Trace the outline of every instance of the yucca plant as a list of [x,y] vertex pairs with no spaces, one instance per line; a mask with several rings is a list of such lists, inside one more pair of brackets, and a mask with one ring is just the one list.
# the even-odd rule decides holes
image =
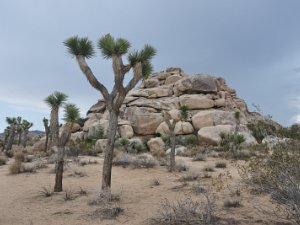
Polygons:
[[7,152],[11,151],[12,147],[15,137],[17,126],[17,119],[14,117],[6,117],[6,121],[9,126],[9,135],[6,146],[5,147],[5,152]]
[[[95,53],[92,42],[88,38],[72,37],[64,41],[64,45],[66,46],[69,53],[74,57],[75,57],[81,70],[86,77],[91,86],[101,93],[106,103],[107,108],[110,114],[108,133],[108,141],[107,148],[105,152],[102,176],[102,191],[106,191],[110,194],[111,182],[111,173],[113,152],[117,128],[117,124],[120,108],[128,92],[133,89],[140,80],[147,77],[152,71],[152,67],[151,60],[156,53],[156,51],[151,45],[145,45],[143,49],[139,51],[130,51],[131,44],[128,40],[121,38],[113,38],[109,33],[99,39],[97,46],[101,53],[104,59],[108,59],[112,60],[112,64],[115,84],[110,94],[107,89],[95,76],[93,72],[85,60],[93,57]],[[133,76],[126,86],[123,82],[125,76],[132,68],[133,72]],[[122,58],[127,55],[128,64],[124,64]]]
[[49,134],[50,132],[49,120],[48,119],[44,117],[43,120],[43,124],[45,129],[45,133],[46,137],[44,150],[47,151],[48,149]]
[[53,146],[55,146],[58,144],[59,134],[59,120],[58,116],[59,112],[59,108],[65,103],[68,97],[67,95],[61,92],[55,91],[55,92],[44,99],[44,102],[51,108],[50,123],[50,139],[51,141]]
[[23,140],[22,144],[24,148],[26,147],[28,139],[28,134],[29,130],[33,125],[33,123],[26,120],[23,120],[22,123],[23,139]]
[[71,134],[72,128],[76,120],[80,119],[80,115],[79,108],[77,108],[75,104],[70,104],[70,103],[65,105],[64,110],[64,118],[63,118],[66,123],[63,130],[61,135],[59,138],[57,148],[58,146],[58,153],[56,169],[56,173],[54,191],[57,192],[61,192],[62,190],[63,170],[64,165],[64,161],[65,147],[70,138]]

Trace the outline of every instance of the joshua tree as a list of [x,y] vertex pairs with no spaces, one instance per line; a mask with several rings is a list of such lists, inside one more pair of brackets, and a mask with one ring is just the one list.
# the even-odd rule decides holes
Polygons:
[[48,149],[48,144],[50,129],[49,123],[48,118],[47,120],[44,116],[43,121],[43,122],[45,130],[46,137],[45,146],[45,151],[49,150]]
[[235,121],[236,119],[236,124],[234,132],[234,135],[237,135],[239,130],[240,124],[240,113],[241,112],[237,111],[234,113]]
[[69,140],[74,122],[79,119],[80,115],[79,112],[79,108],[78,108],[73,104],[66,104],[64,108],[64,119],[66,123],[63,130],[61,135],[59,138],[57,148],[58,146],[58,156],[57,160],[56,173],[54,191],[57,192],[61,192],[62,190],[63,171],[64,163],[64,157],[65,147],[67,143]]
[[59,122],[58,118],[59,108],[64,104],[68,97],[67,95],[61,92],[55,91],[55,92],[44,99],[45,103],[51,108],[50,123],[50,139],[52,142],[50,143],[54,146],[57,146],[59,137]]
[[12,146],[15,138],[17,123],[17,119],[14,117],[6,117],[6,121],[9,125],[10,127],[9,131],[10,129],[10,133],[5,149],[5,151],[8,152],[12,149]]
[[[130,42],[122,38],[115,39],[109,33],[98,40],[98,47],[100,50],[104,59],[112,59],[112,64],[114,75],[114,86],[110,94],[106,87],[97,79],[85,60],[94,56],[94,48],[91,41],[87,38],[80,38],[77,36],[69,38],[64,42],[70,54],[75,57],[81,70],[88,80],[92,87],[93,87],[101,93],[106,103],[107,108],[110,114],[108,133],[108,142],[104,158],[102,177],[102,183],[101,190],[110,193],[111,183],[111,176],[113,152],[118,119],[120,108],[127,93],[143,78],[148,76],[152,71],[151,60],[156,53],[155,49],[149,45],[145,45],[144,49],[140,51],[133,51],[128,54],[128,64],[124,65],[123,63],[122,56],[126,55],[130,47]],[[123,83],[125,75],[133,68],[133,77],[125,87]]]
[[28,120],[23,120],[22,124],[23,136],[23,140],[22,144],[25,149],[27,144],[28,138],[28,134],[29,130],[33,125],[33,123],[26,121]]
[[4,139],[2,149],[2,151],[4,151],[8,141],[8,139],[10,135],[10,128],[8,125],[4,131]]
[[18,144],[17,142],[18,146],[21,144],[22,133],[23,131],[22,122],[22,117],[18,117],[16,118],[17,120],[16,132],[18,135]]

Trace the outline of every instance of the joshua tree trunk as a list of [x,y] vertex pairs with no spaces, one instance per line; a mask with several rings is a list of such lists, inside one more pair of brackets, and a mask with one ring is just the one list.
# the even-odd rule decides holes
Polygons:
[[61,192],[62,190],[63,173],[64,163],[64,159],[65,147],[70,137],[73,124],[68,124],[67,122],[66,127],[62,133],[61,137],[59,138],[57,148],[58,146],[58,152],[56,168],[56,174],[55,181],[54,192]]
[[11,150],[12,148],[13,143],[15,138],[15,132],[16,128],[14,124],[11,128],[10,134],[5,150],[7,152]]
[[176,137],[174,132],[174,128],[171,132],[170,130],[170,142],[171,146],[170,159],[170,165],[169,172],[173,172],[175,168],[175,151],[176,141]]
[[48,147],[49,137],[49,132],[50,131],[46,132],[46,138],[45,143],[45,147],[44,148],[46,153],[48,151]]
[[58,114],[58,107],[53,107],[51,111],[50,120],[50,132],[51,146],[57,146],[59,141],[59,131]]
[[23,143],[22,144],[24,148],[26,148],[28,139],[28,130],[24,130],[23,135]]
[[102,176],[102,191],[106,192],[110,192],[111,182],[111,178],[112,164],[114,145],[115,141],[115,137],[117,130],[118,120],[118,116],[119,112],[114,110],[113,109],[110,113],[109,125],[108,130],[108,142],[105,154],[103,167]]
[[22,132],[18,132],[18,146],[21,144]]
[[58,148],[58,158],[56,168],[56,174],[55,181],[54,192],[61,192],[62,190],[63,173],[64,167],[64,147],[60,146]]

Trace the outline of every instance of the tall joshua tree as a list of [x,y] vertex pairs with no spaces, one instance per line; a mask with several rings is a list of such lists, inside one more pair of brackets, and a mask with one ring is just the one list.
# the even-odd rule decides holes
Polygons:
[[[109,33],[98,40],[98,47],[101,52],[104,59],[111,59],[114,76],[114,86],[110,94],[107,89],[95,76],[93,72],[85,60],[94,56],[95,51],[91,41],[87,38],[80,38],[77,36],[67,39],[64,43],[71,55],[75,57],[81,70],[93,88],[100,91],[105,101],[110,114],[108,133],[108,144],[105,152],[102,175],[102,185],[101,187],[102,191],[106,191],[110,192],[111,184],[111,176],[113,152],[118,119],[120,108],[127,93],[134,88],[137,83],[143,78],[148,76],[152,71],[152,67],[151,60],[156,53],[155,49],[149,45],[145,45],[144,49],[140,51],[133,51],[129,53],[130,43],[127,39],[119,38],[115,39]],[[132,69],[133,71],[133,76],[127,85],[123,84],[125,75]],[[123,61],[122,57],[127,54],[128,64],[123,64]]]
[[22,122],[23,138],[22,144],[25,149],[27,144],[28,138],[28,134],[29,130],[33,125],[34,124],[26,120],[23,120]]
[[22,122],[22,116],[21,118],[20,116],[16,118],[17,122],[16,128],[16,132],[18,136],[18,144],[17,142],[18,146],[21,144],[22,133],[23,131]]
[[66,101],[68,97],[67,95],[61,92],[55,91],[55,92],[44,99],[45,103],[51,108],[50,121],[50,137],[52,146],[57,146],[59,137],[59,118],[58,120],[59,109]]
[[46,138],[45,143],[45,151],[49,150],[48,149],[48,145],[49,135],[50,131],[49,120],[44,117],[43,119],[43,123],[44,125]]
[[65,147],[70,138],[71,133],[74,122],[79,119],[80,115],[79,110],[74,104],[66,104],[64,108],[64,120],[66,121],[66,125],[65,125],[61,135],[59,138],[57,148],[58,146],[58,156],[57,160],[56,173],[54,191],[57,192],[61,192],[62,190],[63,171],[64,163],[64,159]]
[[10,132],[8,133],[10,133],[5,149],[6,152],[9,152],[12,148],[12,147],[15,137],[17,125],[17,119],[14,117],[6,117],[6,121],[9,125],[10,129],[9,128]]

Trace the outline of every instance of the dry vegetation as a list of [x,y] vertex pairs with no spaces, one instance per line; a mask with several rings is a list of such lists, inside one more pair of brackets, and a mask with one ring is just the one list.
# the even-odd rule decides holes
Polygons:
[[[40,225],[59,224],[85,224],[89,225],[98,224],[152,225],[207,224],[229,225],[297,224],[298,191],[293,184],[298,184],[298,179],[295,167],[289,166],[287,171],[293,171],[287,179],[293,178],[294,183],[289,183],[285,180],[279,180],[276,187],[273,179],[281,179],[286,173],[270,176],[274,170],[274,164],[261,164],[267,159],[265,154],[251,159],[247,162],[243,161],[220,158],[223,153],[216,149],[200,150],[195,147],[188,157],[176,157],[176,172],[168,173],[168,159],[159,158],[159,160],[147,153],[138,154],[116,153],[114,158],[113,179],[113,194],[109,196],[99,196],[100,179],[103,160],[102,155],[94,157],[88,156],[69,157],[66,161],[64,180],[64,191],[60,193],[53,193],[54,173],[54,156],[41,157],[26,151],[16,151],[13,157],[7,161],[7,157],[1,156],[0,161],[4,162],[0,168],[0,190],[8,190],[0,192],[0,224],[36,224]],[[280,153],[286,146],[272,152],[271,158],[278,160],[284,156]],[[288,155],[293,157],[297,152],[297,145]],[[289,157],[292,163],[287,165],[300,165]],[[272,165],[272,170],[268,170],[267,165]],[[267,175],[271,179],[265,179]]]

